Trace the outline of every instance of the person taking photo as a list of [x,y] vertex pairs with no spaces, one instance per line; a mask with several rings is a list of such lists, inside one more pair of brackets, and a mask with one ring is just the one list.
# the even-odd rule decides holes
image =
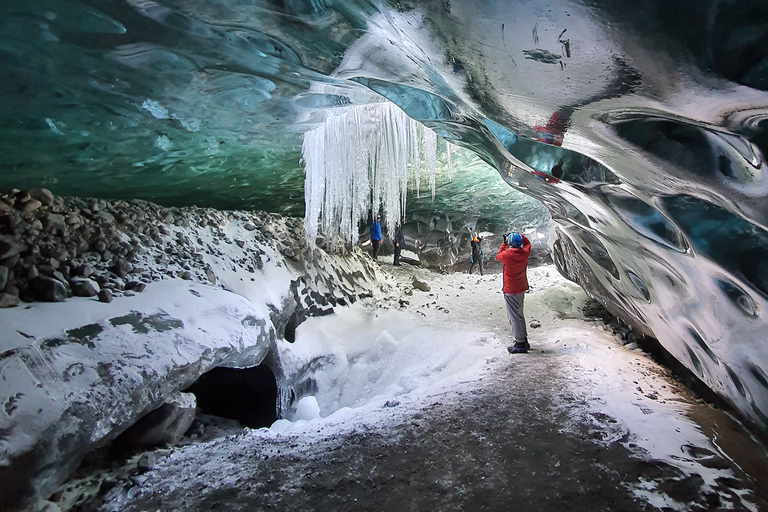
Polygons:
[[507,348],[511,354],[527,353],[530,348],[527,337],[527,330],[523,310],[523,306],[525,293],[529,288],[526,271],[531,248],[531,244],[525,236],[516,232],[504,234],[502,243],[495,258],[503,265],[503,292],[508,319],[513,331],[515,343]]

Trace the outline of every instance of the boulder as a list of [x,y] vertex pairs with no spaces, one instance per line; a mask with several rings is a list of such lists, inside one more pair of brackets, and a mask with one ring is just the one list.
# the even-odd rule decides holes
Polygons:
[[22,213],[28,214],[33,212],[42,206],[42,203],[38,200],[34,199],[30,199],[30,200],[22,204],[21,209]]
[[59,214],[49,213],[45,218],[44,226],[46,230],[51,231],[63,231],[66,227],[65,219],[63,215]]
[[413,280],[412,284],[414,288],[427,292],[431,290],[430,286],[425,282],[418,279],[418,278],[414,277]]
[[25,247],[22,243],[11,236],[7,235],[0,235],[0,260],[4,260],[13,256],[20,254],[25,248]]
[[177,392],[168,397],[160,407],[150,412],[139,420],[121,436],[120,444],[133,449],[138,448],[144,449],[174,446],[179,442],[194,420],[196,415],[196,398],[194,394],[190,393]]
[[42,188],[34,189],[29,191],[30,196],[34,199],[40,201],[43,206],[49,206],[53,204],[54,197],[52,193],[48,189]]
[[102,288],[98,293],[98,300],[103,303],[109,303],[111,302],[113,298],[113,294],[111,290],[106,288]]
[[62,282],[56,279],[46,276],[41,276],[35,280],[33,286],[36,298],[41,301],[50,302],[62,302],[66,300],[67,296],[66,288]]
[[89,279],[77,278],[73,278],[70,282],[71,289],[74,296],[83,297],[91,297],[96,296],[99,292],[98,284]]
[[13,307],[19,304],[19,298],[11,293],[7,293],[3,292],[4,293],[0,293],[0,308],[8,308]]
[[127,261],[123,258],[118,258],[114,265],[109,269],[115,274],[119,277],[124,277],[132,270],[133,266]]
[[5,287],[8,281],[9,270],[8,268],[4,266],[0,266],[0,291],[2,291]]

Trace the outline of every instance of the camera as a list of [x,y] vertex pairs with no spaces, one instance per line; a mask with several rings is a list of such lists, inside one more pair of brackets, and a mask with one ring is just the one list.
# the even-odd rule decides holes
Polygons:
[[511,232],[503,234],[503,242],[508,245],[512,245],[510,243]]

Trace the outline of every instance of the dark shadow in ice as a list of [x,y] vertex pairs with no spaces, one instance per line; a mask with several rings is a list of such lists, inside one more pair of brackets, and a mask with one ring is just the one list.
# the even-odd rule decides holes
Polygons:
[[277,420],[277,386],[275,376],[270,368],[263,364],[255,367],[240,369],[218,367],[200,376],[198,380],[184,391],[196,395],[198,407],[202,413],[238,420],[244,425],[254,428],[267,427]]
[[611,257],[609,252],[603,243],[594,234],[587,230],[577,226],[573,226],[569,229],[576,234],[581,243],[580,248],[593,260],[612,275],[615,279],[620,280],[620,275],[618,270]]
[[757,307],[753,298],[745,291],[741,287],[725,278],[716,279],[717,285],[731,302],[736,305],[738,310],[742,311],[746,315],[750,317],[758,317],[758,312]]
[[689,248],[688,244],[679,228],[654,207],[623,189],[618,187],[604,186],[600,190],[605,196],[606,201],[611,205],[616,213],[632,228],[643,236],[680,252],[686,252]]
[[680,195],[659,198],[663,208],[682,230],[697,253],[712,260],[733,274],[742,277],[746,282],[763,295],[768,296],[768,233],[759,227],[719,206],[688,195]]
[[[712,63],[712,70],[738,83],[760,90],[768,90],[768,33],[765,29],[765,21],[768,17],[768,4],[759,0],[748,2],[726,2],[719,5],[713,20],[710,44]],[[711,55],[708,51],[704,55]]]

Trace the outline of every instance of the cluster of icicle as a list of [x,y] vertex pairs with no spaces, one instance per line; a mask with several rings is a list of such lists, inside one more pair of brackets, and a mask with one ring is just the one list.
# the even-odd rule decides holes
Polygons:
[[319,228],[334,240],[338,236],[354,245],[358,240],[358,224],[383,210],[383,223],[392,233],[397,220],[404,219],[409,180],[418,196],[423,165],[429,177],[429,183],[434,201],[437,146],[437,134],[410,118],[393,103],[384,102],[353,106],[329,115],[321,126],[304,134],[302,149],[305,173],[305,214],[304,225],[309,247],[314,247]]

